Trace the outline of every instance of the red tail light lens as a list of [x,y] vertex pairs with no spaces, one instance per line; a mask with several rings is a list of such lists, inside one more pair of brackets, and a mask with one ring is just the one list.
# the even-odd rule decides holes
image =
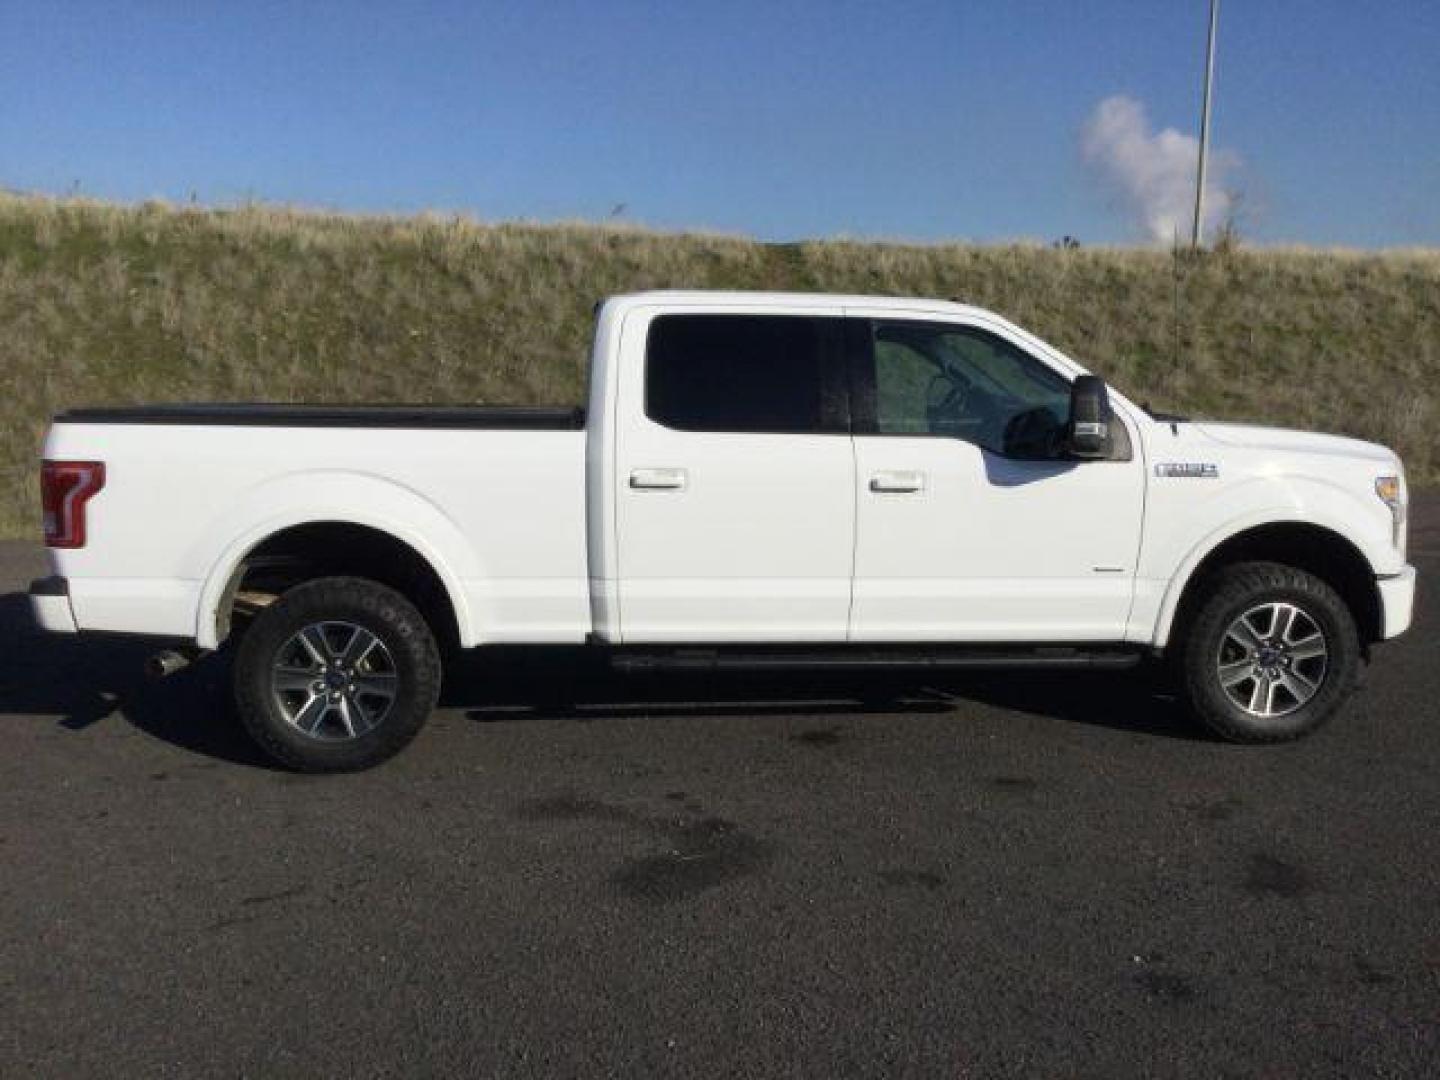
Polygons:
[[86,502],[104,487],[106,466],[101,462],[43,461],[41,479],[44,535],[47,546],[58,548],[81,548],[86,543]]

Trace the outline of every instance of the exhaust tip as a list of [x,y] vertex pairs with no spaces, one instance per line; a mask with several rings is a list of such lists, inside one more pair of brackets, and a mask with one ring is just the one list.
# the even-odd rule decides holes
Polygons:
[[146,675],[152,679],[161,679],[173,674],[188,665],[189,657],[175,650],[163,650],[147,659],[144,666]]

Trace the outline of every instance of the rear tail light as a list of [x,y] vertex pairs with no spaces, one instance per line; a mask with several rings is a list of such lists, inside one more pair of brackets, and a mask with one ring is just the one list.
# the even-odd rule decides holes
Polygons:
[[42,462],[41,481],[44,536],[47,545],[56,548],[81,548],[86,543],[86,502],[104,487],[106,466],[101,462],[51,461]]

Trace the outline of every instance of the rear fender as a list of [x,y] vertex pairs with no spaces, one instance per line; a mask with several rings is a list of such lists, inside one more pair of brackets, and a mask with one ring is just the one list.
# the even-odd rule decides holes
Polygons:
[[288,474],[252,488],[195,544],[185,559],[195,578],[203,580],[196,616],[195,641],[204,649],[219,645],[218,615],[227,587],[246,555],[266,539],[288,528],[322,521],[365,526],[390,535],[410,546],[428,562],[443,584],[454,611],[461,646],[471,646],[478,638],[461,582],[484,575],[474,551],[456,524],[435,504],[410,488],[369,474],[328,469]]

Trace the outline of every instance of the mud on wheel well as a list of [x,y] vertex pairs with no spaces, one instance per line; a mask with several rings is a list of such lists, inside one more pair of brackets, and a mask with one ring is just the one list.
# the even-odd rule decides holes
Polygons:
[[378,529],[342,522],[316,522],[286,529],[269,537],[247,553],[228,583],[217,611],[217,640],[223,641],[242,620],[294,585],[320,577],[349,576],[365,578],[391,587],[409,599],[423,615],[443,648],[458,643],[458,622],[446,588],[429,562],[408,544]]
[[1352,543],[1339,534],[1319,526],[1300,523],[1279,523],[1252,528],[1224,541],[1196,567],[1184,589],[1169,638],[1173,643],[1180,640],[1187,622],[1204,591],[1207,580],[1224,567],[1243,562],[1266,561],[1286,565],[1311,573],[1333,587],[1353,614],[1361,641],[1367,645],[1380,639],[1382,613],[1376,579],[1368,560]]

